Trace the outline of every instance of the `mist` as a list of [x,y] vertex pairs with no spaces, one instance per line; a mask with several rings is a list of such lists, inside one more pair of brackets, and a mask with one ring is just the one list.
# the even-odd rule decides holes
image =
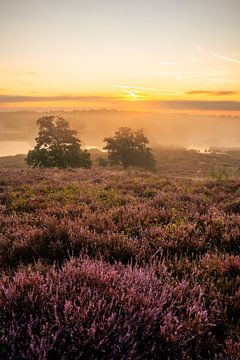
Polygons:
[[224,147],[240,147],[240,117],[236,116],[216,116],[200,115],[178,114],[164,114],[149,112],[137,112],[110,110],[84,110],[80,111],[37,112],[0,112],[0,156],[11,155],[22,153],[26,153],[29,149],[33,148],[37,134],[36,120],[40,117],[46,115],[61,115],[69,121],[71,128],[76,129],[84,147],[95,147],[102,148],[104,137],[113,135],[116,130],[122,126],[128,126],[134,129],[143,128],[150,141],[150,146],[154,147],[158,146],[173,147],[198,148],[207,148],[211,146]]

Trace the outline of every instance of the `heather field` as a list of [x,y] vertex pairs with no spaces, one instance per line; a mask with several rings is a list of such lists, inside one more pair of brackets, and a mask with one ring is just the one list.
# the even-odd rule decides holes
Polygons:
[[137,171],[83,170],[2,170],[0,177],[0,359],[28,359],[65,359],[174,360],[206,359],[233,360],[240,358],[240,181],[227,179],[201,180],[161,177],[157,174]]

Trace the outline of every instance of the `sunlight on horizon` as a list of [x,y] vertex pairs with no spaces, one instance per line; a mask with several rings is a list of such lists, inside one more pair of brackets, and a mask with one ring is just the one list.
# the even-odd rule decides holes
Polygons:
[[227,2],[214,0],[198,2],[180,1],[174,0],[169,2],[152,0],[147,2],[139,0],[117,2],[108,0],[75,1],[42,1],[40,6],[37,0],[11,1],[2,0],[0,7],[1,52],[0,73],[1,78],[0,97],[0,111],[33,108],[37,109],[58,107],[65,108],[96,108],[165,111],[191,111],[240,113],[240,72],[239,23],[240,3],[233,0]]

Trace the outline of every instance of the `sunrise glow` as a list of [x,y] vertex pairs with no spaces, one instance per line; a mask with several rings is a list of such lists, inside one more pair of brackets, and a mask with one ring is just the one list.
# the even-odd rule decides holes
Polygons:
[[219,113],[240,113],[240,71],[239,22],[240,4],[234,0],[228,2],[215,0],[198,2],[180,1],[154,1],[147,2],[139,0],[117,2],[112,0],[96,1],[51,1],[43,0],[40,7],[38,1],[1,1],[0,8],[1,52],[0,73],[1,77],[0,96],[0,110],[29,109],[49,109],[53,108],[70,109],[98,108],[165,111],[179,111]]

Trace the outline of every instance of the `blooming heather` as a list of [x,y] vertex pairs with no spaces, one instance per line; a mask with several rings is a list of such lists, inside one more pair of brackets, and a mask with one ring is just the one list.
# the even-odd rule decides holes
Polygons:
[[0,357],[4,359],[149,359],[212,359],[233,360],[240,359],[240,332],[239,328],[240,296],[240,182],[236,180],[194,180],[174,178],[162,178],[147,172],[123,172],[92,169],[94,170],[1,170],[0,178]]

